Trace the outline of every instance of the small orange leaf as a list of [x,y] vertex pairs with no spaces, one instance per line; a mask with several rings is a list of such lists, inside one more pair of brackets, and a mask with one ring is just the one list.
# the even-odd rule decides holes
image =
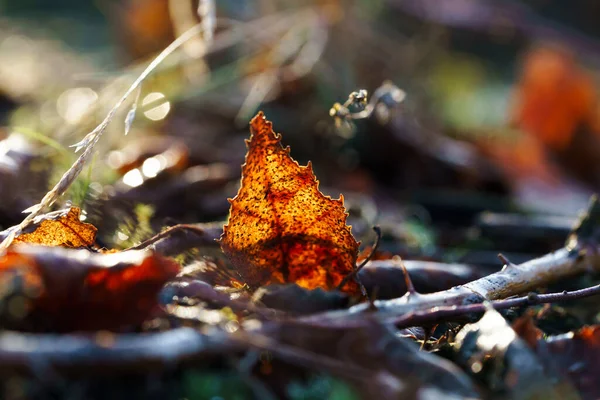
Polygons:
[[[256,287],[271,283],[294,283],[309,289],[318,288],[333,289],[355,266],[359,245],[351,234],[351,228],[346,225],[346,214],[342,195],[337,201],[320,193],[310,162],[307,166],[301,166],[289,156],[289,147],[284,149],[280,142],[281,136],[274,133],[271,124],[261,112],[250,123],[251,132],[245,163],[242,168],[242,180],[241,187],[236,197],[230,201],[231,205],[229,220],[220,239],[221,247],[249,286]],[[355,292],[358,286],[353,282],[349,282],[344,289],[349,292]]]
[[33,232],[21,234],[14,239],[12,243],[24,243],[37,244],[49,246],[57,246],[78,248],[91,246],[95,241],[97,230],[92,224],[86,223],[80,221],[80,209],[77,207],[73,207],[65,214],[63,214],[54,219],[44,219],[36,226]]

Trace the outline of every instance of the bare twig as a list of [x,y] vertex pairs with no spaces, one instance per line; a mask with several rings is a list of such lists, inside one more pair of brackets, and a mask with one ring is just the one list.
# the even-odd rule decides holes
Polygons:
[[[393,324],[398,328],[403,328],[426,325],[442,322],[464,317],[473,314],[477,314],[484,313],[490,306],[497,310],[501,310],[510,308],[552,303],[575,300],[593,296],[600,295],[600,285],[597,285],[579,290],[545,294],[530,293],[525,296],[485,302],[485,303],[444,306],[438,306],[420,309],[384,319],[384,322]],[[307,317],[302,319],[301,323],[307,323],[311,325],[322,327],[344,326],[348,328],[357,328],[365,325],[364,320],[358,323],[354,320],[350,323],[342,325],[328,321],[320,321],[316,318]],[[374,314],[370,313],[371,318]]]
[[[358,266],[351,272],[343,278],[336,288],[337,291],[344,287],[347,282],[354,277],[358,277],[357,273],[358,274],[370,260],[378,249],[381,237],[381,230],[379,226],[374,226],[373,229],[376,234],[376,239],[372,249],[368,256],[363,260],[359,266]],[[360,285],[364,295],[366,296],[366,291],[363,284],[359,281],[359,285]]]
[[[469,283],[436,293],[422,294],[416,299],[409,300],[409,296],[405,295],[397,299],[375,302],[378,318],[385,321],[395,321],[410,313],[425,311],[434,307],[457,306],[505,298],[516,294],[525,292],[572,275],[584,272],[592,268],[598,269],[600,265],[600,257],[591,251],[580,257],[579,252],[564,248],[540,258],[518,265],[511,267]],[[370,310],[367,304],[360,304],[347,310],[339,311],[333,311],[303,318],[304,322],[320,325],[360,326],[364,324],[364,314]]]
[[335,121],[336,127],[348,130],[353,130],[353,120],[369,118],[371,115],[376,114],[377,118],[383,122],[387,122],[392,110],[400,104],[406,98],[406,93],[389,81],[385,81],[374,93],[370,100],[367,101],[368,97],[368,93],[365,89],[361,89],[350,94],[345,104],[335,103],[330,110],[329,114]]
[[597,285],[579,290],[545,294],[530,293],[525,296],[508,299],[492,301],[485,303],[454,306],[437,307],[427,310],[413,312],[399,317],[392,321],[398,328],[428,324],[442,321],[475,313],[484,313],[489,305],[497,310],[519,307],[521,307],[574,300],[593,296],[600,295],[600,285]]
[[407,290],[407,294],[406,292],[407,298],[409,295],[412,299],[413,298],[419,295],[410,277],[410,275],[407,269],[402,260],[399,256],[395,256],[394,258],[399,264],[404,274],[405,283]]
[[[573,275],[593,270],[600,270],[600,250],[597,239],[600,219],[600,205],[595,195],[591,200],[589,208],[571,234],[565,247],[552,253],[519,265],[509,264],[500,271],[463,285],[439,292],[419,295],[416,299],[411,298],[409,293],[397,299],[374,302],[377,309],[375,315],[380,321],[397,322],[411,313],[425,312],[433,307],[460,306],[492,300],[504,299],[537,288]],[[368,304],[360,304],[347,310],[333,311],[301,318],[302,322],[323,326],[361,326],[365,324],[364,313],[373,314]]]
[[165,255],[174,255],[196,247],[217,245],[216,241],[220,236],[222,232],[222,224],[179,224],[166,229],[149,239],[135,246],[130,247],[126,250],[137,250],[150,248],[159,253]]

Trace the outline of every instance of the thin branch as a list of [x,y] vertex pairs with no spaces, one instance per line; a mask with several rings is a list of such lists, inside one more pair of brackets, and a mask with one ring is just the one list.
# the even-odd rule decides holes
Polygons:
[[[576,249],[563,248],[555,252],[519,265],[514,265],[503,270],[463,285],[435,293],[421,294],[416,299],[406,295],[396,299],[375,301],[377,318],[385,322],[395,322],[410,313],[423,312],[435,307],[445,307],[460,306],[492,300],[502,299],[540,287],[567,277],[588,271],[592,269],[600,270],[600,253],[591,251],[582,254]],[[347,310],[332,311],[301,318],[303,322],[321,326],[359,327],[365,324],[364,313],[372,313],[368,304],[359,304]]]
[[[491,301],[483,303],[445,306],[439,306],[411,311],[404,314],[384,319],[384,323],[393,323],[398,329],[410,327],[435,324],[440,322],[453,320],[457,318],[462,318],[474,314],[480,314],[485,312],[489,306],[497,310],[551,303],[575,300],[593,296],[600,295],[600,284],[585,288],[573,291],[567,291],[545,294],[530,293],[525,296],[499,300]],[[306,318],[300,322],[320,327],[340,327],[340,324],[331,324],[323,323]],[[355,328],[362,327],[365,323],[353,324],[343,325],[348,328]]]
[[222,224],[180,224],[168,228],[139,244],[126,249],[129,250],[138,250],[150,248],[156,252],[167,256],[181,253],[192,248],[204,246],[213,246],[218,245],[216,241],[220,236],[222,232]]
[[579,290],[545,294],[530,293],[525,296],[508,299],[492,301],[485,303],[454,306],[436,307],[428,310],[412,312],[391,321],[399,328],[429,324],[467,315],[475,313],[485,313],[486,307],[490,306],[497,310],[520,307],[574,300],[593,296],[600,295],[600,285],[596,285]]
[[402,260],[399,256],[395,256],[394,258],[396,259],[400,266],[402,270],[404,275],[405,283],[407,289],[407,293],[413,294],[417,293],[417,292],[411,279],[407,269]]
[[[364,267],[370,260],[374,255],[377,250],[378,249],[382,234],[379,226],[375,226],[372,228],[376,234],[376,239],[371,251],[367,257],[363,260],[359,266],[358,266],[351,272],[343,278],[336,288],[336,290],[341,290],[349,280],[356,276]],[[365,290],[363,285],[360,282],[361,289]],[[365,295],[367,293],[362,293]]]
[[359,327],[365,324],[365,314],[372,314],[382,322],[397,322],[407,315],[426,311],[435,307],[444,307],[461,306],[488,301],[503,299],[529,291],[577,274],[600,269],[600,248],[599,244],[600,230],[600,203],[596,196],[592,196],[588,210],[583,214],[571,233],[564,248],[536,259],[517,265],[509,263],[500,271],[460,286],[434,293],[420,295],[412,299],[408,293],[399,298],[391,300],[382,300],[374,302],[377,312],[373,313],[371,305],[362,303],[347,310],[331,311],[297,319],[305,323],[322,326]]
[[376,89],[370,100],[368,100],[368,92],[364,89],[352,92],[344,104],[335,103],[329,111],[330,116],[334,119],[336,126],[339,128],[353,129],[353,121],[368,118],[375,113],[379,113],[378,117],[383,117],[383,110],[386,110],[385,116],[389,117],[389,112],[403,102],[407,94],[390,81],[384,81],[380,87]]

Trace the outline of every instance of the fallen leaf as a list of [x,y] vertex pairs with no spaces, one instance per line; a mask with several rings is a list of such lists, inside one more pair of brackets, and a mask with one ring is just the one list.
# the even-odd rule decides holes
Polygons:
[[37,244],[48,246],[58,246],[78,248],[81,247],[88,247],[94,244],[97,231],[96,227],[91,224],[80,221],[80,214],[81,210],[77,207],[72,207],[65,213],[58,213],[55,218],[45,218],[35,226],[33,231],[29,233],[24,233],[16,237],[13,241],[14,244],[21,243]]
[[579,66],[573,56],[568,50],[561,48],[542,47],[533,50],[527,54],[523,67],[522,75],[516,87],[514,101],[516,105],[513,111],[512,119],[515,125],[542,141],[547,146],[556,150],[566,148],[580,124],[590,124],[594,117],[596,102],[593,79],[584,69]]
[[[221,247],[246,283],[253,288],[271,283],[295,283],[310,290],[316,288],[333,289],[354,269],[359,246],[346,223],[347,216],[342,195],[338,201],[321,194],[310,163],[306,166],[301,166],[289,156],[289,147],[284,149],[281,145],[281,136],[274,133],[271,123],[260,113],[250,121],[251,137],[247,142],[248,150],[245,163],[242,168],[242,181],[240,190],[231,203],[229,220],[220,239]],[[349,282],[343,290],[354,293],[357,288],[355,282]]]
[[179,266],[174,260],[160,256],[150,251],[130,251],[111,253],[93,253],[83,249],[77,250],[58,247],[34,246],[22,244],[11,247],[0,259],[0,285],[3,289],[0,299],[0,324],[4,328],[33,331],[59,331],[120,330],[140,324],[158,308],[157,295],[162,286],[179,272]]
[[530,348],[535,348],[536,344],[539,340],[543,338],[543,332],[535,324],[531,313],[527,313],[517,319],[513,322],[512,327],[516,334],[527,343]]
[[552,366],[570,380],[578,390],[582,399],[600,399],[600,375],[596,368],[600,353],[600,325],[582,327],[579,331],[550,337],[545,340],[541,339],[537,343],[535,350],[546,366]]

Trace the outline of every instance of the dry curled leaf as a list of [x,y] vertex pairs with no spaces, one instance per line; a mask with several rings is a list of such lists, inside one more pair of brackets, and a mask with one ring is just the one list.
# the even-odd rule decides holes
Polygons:
[[[289,147],[284,149],[280,144],[281,136],[273,132],[272,125],[261,112],[250,123],[251,132],[245,163],[242,168],[242,184],[237,196],[230,201],[231,205],[229,220],[220,239],[221,247],[249,286],[256,287],[271,283],[294,283],[309,289],[318,288],[333,289],[355,266],[359,246],[346,223],[347,216],[342,195],[338,201],[321,194],[310,163],[306,166],[301,166],[289,156]],[[349,282],[344,289],[353,293],[356,289],[355,282]]]
[[179,272],[179,265],[173,260],[148,251],[129,251],[103,254],[90,252],[85,249],[77,250],[58,247],[34,246],[21,244],[10,248],[0,259],[0,287],[4,288],[0,296],[0,325],[5,328],[36,331],[118,330],[140,324],[158,308],[157,295],[162,286]]
[[77,207],[71,207],[68,212],[59,214],[54,218],[50,218],[44,219],[35,226],[32,232],[21,234],[14,239],[12,243],[23,243],[36,244],[48,246],[58,246],[78,248],[81,247],[88,247],[94,244],[97,232],[97,228],[91,224],[80,221],[80,214],[81,210]]

